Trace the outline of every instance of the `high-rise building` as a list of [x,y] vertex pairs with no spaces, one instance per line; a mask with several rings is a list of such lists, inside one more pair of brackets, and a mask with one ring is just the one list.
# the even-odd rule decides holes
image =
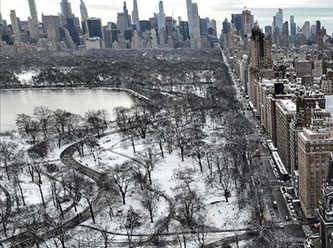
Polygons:
[[82,30],[84,35],[87,31],[86,22],[86,20],[89,16],[88,17],[88,12],[85,4],[83,0],[81,0],[80,6],[81,22]]
[[200,18],[200,32],[201,36],[207,36],[208,30],[208,24],[206,19]]
[[226,17],[222,24],[222,30],[223,34],[229,33],[230,31],[231,26],[230,21],[229,23]]
[[20,42],[21,40],[21,38],[19,26],[15,10],[11,10],[10,13],[11,22],[14,36],[14,41],[16,42]]
[[84,22],[89,16],[88,17],[88,12],[85,4],[83,0],[81,0],[80,7],[81,21]]
[[188,24],[188,26],[190,37],[192,37],[193,29],[193,19],[192,21],[193,15],[192,4],[192,0],[186,0],[187,8]]
[[281,45],[285,47],[288,47],[289,45],[289,25],[287,21],[283,24],[282,33],[282,40]]
[[265,36],[272,36],[272,26],[265,26]]
[[309,127],[305,127],[298,135],[298,157],[299,179],[299,197],[303,212],[307,218],[314,218],[317,214],[316,209],[319,207],[319,201],[323,195],[321,189],[322,183],[327,173],[327,165],[329,162],[329,158],[330,154],[333,150],[333,121],[328,111],[320,109],[318,105],[315,109],[312,109],[312,115],[311,124]]
[[126,1],[124,1],[123,11],[124,17],[124,22],[125,30],[128,30],[130,25],[130,22],[128,12],[126,5]]
[[308,39],[309,39],[311,35],[310,28],[310,22],[308,21],[306,21],[302,27],[302,32],[307,40]]
[[291,121],[296,113],[296,104],[291,100],[286,100],[288,99],[284,100],[278,100],[276,103],[276,130],[277,138],[276,142],[280,157],[287,170],[290,172],[290,125]]
[[235,27],[237,31],[241,31],[242,29],[242,14],[232,14],[231,17],[231,22]]
[[151,22],[147,20],[141,20],[139,21],[140,27],[140,31],[143,32],[151,30]]
[[174,28],[174,21],[172,17],[165,17],[166,31],[166,33],[168,37],[172,35],[172,32]]
[[304,127],[307,127],[311,125],[312,111],[317,105],[321,108],[325,108],[325,96],[323,93],[315,92],[305,92],[301,91],[297,93],[296,104],[296,113],[293,118],[290,125],[290,165],[292,177],[293,184],[295,193],[298,195],[299,190],[298,189],[298,183],[299,179],[298,174],[298,135]]
[[253,29],[252,28],[251,41],[251,58],[250,56],[251,67],[254,68],[258,69],[265,68],[270,68],[272,63],[271,58],[271,44],[269,39],[264,37],[266,36],[260,31],[259,25],[255,25]]
[[180,21],[179,24],[179,33],[181,34],[183,42],[184,41],[185,41],[189,39],[190,39],[189,31],[189,27],[188,22],[184,21]]
[[290,32],[291,36],[295,36],[296,34],[296,24],[294,20],[294,16],[290,16]]
[[124,13],[118,13],[117,16],[117,26],[118,30],[122,33],[124,33],[125,29],[126,31],[125,21],[125,17]]
[[140,30],[140,25],[139,16],[138,7],[137,0],[133,0],[133,7],[132,16],[133,24],[137,25],[136,26],[136,28],[139,32]]
[[253,23],[252,20],[251,11],[247,10],[243,10],[242,13],[242,29],[244,38],[250,37],[251,35],[251,31]]
[[[42,19],[44,31],[47,35],[48,31],[46,30],[54,30],[56,34],[57,40],[60,40],[60,36],[61,20],[59,16],[43,15],[42,14]],[[53,33],[52,31],[51,33]]]
[[279,8],[277,13],[276,14],[273,18],[273,28],[278,27],[280,31],[281,29],[282,31],[283,21],[283,10]]
[[92,38],[93,37],[98,37],[103,40],[102,23],[100,18],[87,18],[86,20],[86,24],[88,36]]
[[65,28],[67,29],[71,37],[73,42],[77,45],[81,44],[80,43],[80,41],[76,26],[74,20],[74,18],[67,18],[66,21],[66,23],[64,27]]
[[191,47],[200,48],[201,48],[201,43],[200,26],[200,19],[198,11],[198,7],[196,3],[192,3],[192,32],[191,43]]
[[315,35],[317,39],[319,33],[321,29],[321,23],[318,19],[316,22],[316,32]]
[[163,4],[163,1],[160,1],[159,4],[158,22],[158,28],[159,30],[163,28],[164,30],[165,28],[165,16]]
[[61,10],[62,14],[64,17],[64,19],[71,18],[73,18],[73,15],[71,6],[70,2],[67,1],[69,0],[62,0],[60,4],[61,6]]
[[326,34],[326,29],[323,27],[322,27],[318,34],[317,39],[317,50],[318,52],[323,53],[325,45],[324,42],[324,37]]
[[31,21],[32,26],[30,32],[30,37],[37,39],[39,38],[39,30],[38,26],[39,24],[37,10],[35,2],[35,0],[28,0],[29,4],[30,13],[31,17]]

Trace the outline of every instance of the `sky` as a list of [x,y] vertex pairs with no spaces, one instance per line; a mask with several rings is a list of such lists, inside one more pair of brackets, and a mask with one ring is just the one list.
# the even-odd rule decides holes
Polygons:
[[[296,24],[301,27],[305,21],[310,21],[311,25],[318,19],[321,21],[322,25],[326,27],[328,34],[332,35],[333,29],[333,0],[321,0],[317,1],[309,0],[281,0],[277,1],[259,0],[237,0],[233,1],[227,0],[191,0],[198,4],[200,18],[208,17],[217,20],[218,26],[218,31],[220,30],[222,21],[226,18],[230,21],[231,17],[231,13],[240,13],[245,7],[250,10],[261,27],[272,24],[272,16],[276,14],[278,8],[282,8],[284,12],[284,21],[290,21],[290,15],[294,15]],[[84,0],[88,10],[89,17],[97,17],[102,18],[103,26],[109,21],[116,22],[118,12],[122,12],[123,0]],[[0,10],[3,18],[10,24],[10,10],[14,9],[18,17],[22,20],[26,20],[30,14],[29,9],[28,0],[0,0]],[[180,15],[183,20],[187,20],[186,4],[186,0],[164,0],[164,11],[167,16],[173,16],[176,20]],[[35,0],[40,22],[42,13],[46,15],[55,15],[60,12],[60,0]],[[158,12],[158,4],[159,0],[137,0],[140,20],[143,20],[153,16],[153,12]],[[69,0],[72,6],[73,13],[80,18],[80,0]],[[127,8],[131,14],[133,7],[133,0],[127,1]]]

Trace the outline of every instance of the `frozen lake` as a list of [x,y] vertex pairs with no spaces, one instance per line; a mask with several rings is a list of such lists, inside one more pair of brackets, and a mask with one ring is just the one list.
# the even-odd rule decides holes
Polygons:
[[7,130],[11,130],[16,129],[15,120],[18,114],[24,113],[32,116],[34,107],[39,106],[47,106],[50,110],[64,109],[72,113],[78,114],[83,116],[88,110],[93,110],[106,109],[110,115],[110,119],[113,120],[113,109],[120,106],[129,107],[133,104],[133,99],[131,95],[125,92],[101,89],[30,89],[24,90],[6,90],[0,91],[0,131],[3,132]]

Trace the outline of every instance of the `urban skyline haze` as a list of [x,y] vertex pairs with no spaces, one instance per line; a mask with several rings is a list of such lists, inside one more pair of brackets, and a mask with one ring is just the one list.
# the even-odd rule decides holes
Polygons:
[[[267,1],[256,1],[252,0],[246,1],[233,1],[221,0],[208,3],[204,0],[195,0],[198,5],[200,18],[208,17],[213,18],[217,21],[217,32],[220,32],[222,21],[226,18],[230,21],[232,13],[241,13],[245,6],[254,15],[254,19],[258,21],[261,28],[267,25],[272,25],[272,17],[276,12],[278,8],[282,8],[284,12],[284,21],[290,21],[290,15],[294,15],[297,26],[302,27],[305,21],[310,21],[311,24],[315,24],[315,21],[319,19],[329,35],[333,33],[333,2],[328,0],[317,2],[306,0],[289,2],[285,0],[271,3]],[[116,22],[117,17],[117,13],[122,12],[123,1],[119,1],[106,3],[104,0],[84,0],[90,17],[97,17],[102,19],[103,26],[109,21]],[[28,0],[0,0],[0,10],[3,18],[10,24],[10,10],[15,10],[17,15],[21,20],[25,20],[30,16]],[[177,20],[180,15],[183,20],[187,20],[186,0],[164,0],[164,9],[166,16],[172,16]],[[55,15],[61,12],[60,5],[60,0],[36,0],[37,12],[40,21],[42,13],[46,15]],[[150,17],[152,17],[154,12],[158,14],[158,0],[138,0],[138,7],[140,20],[146,20]],[[80,18],[80,0],[69,0],[72,6],[73,13]],[[131,12],[133,8],[133,0],[127,1],[127,7]]]

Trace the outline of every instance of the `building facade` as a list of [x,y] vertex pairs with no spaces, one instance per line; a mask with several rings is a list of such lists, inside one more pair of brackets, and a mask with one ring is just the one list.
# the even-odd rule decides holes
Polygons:
[[302,130],[298,135],[298,157],[299,179],[299,196],[302,210],[307,218],[312,218],[316,216],[316,209],[319,205],[319,200],[321,200],[323,196],[321,189],[323,180],[327,174],[327,166],[329,159],[329,155],[333,150],[333,123],[332,119],[327,117],[328,111],[316,107],[312,112],[311,126]]

